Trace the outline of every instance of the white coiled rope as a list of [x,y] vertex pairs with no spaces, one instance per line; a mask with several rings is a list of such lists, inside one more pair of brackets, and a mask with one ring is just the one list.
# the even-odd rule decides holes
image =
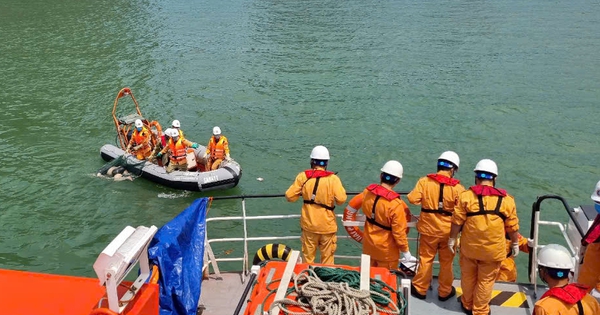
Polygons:
[[[395,303],[388,297],[378,292],[374,291],[360,290],[350,287],[347,283],[327,282],[322,281],[315,273],[312,269],[307,269],[300,272],[294,279],[294,291],[289,295],[294,295],[298,298],[295,300],[288,298],[271,303],[270,310],[277,306],[285,313],[291,315],[364,315],[380,313],[393,314],[400,314],[400,311]],[[388,309],[378,306],[371,297],[371,294],[381,296],[392,308]],[[289,309],[290,306],[296,306],[302,309],[304,312],[294,311]]]

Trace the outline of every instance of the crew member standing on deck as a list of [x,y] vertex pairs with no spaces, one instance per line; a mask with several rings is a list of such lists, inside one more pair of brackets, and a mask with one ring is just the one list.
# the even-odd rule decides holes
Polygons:
[[438,300],[445,301],[456,295],[456,291],[452,284],[454,279],[453,272],[453,265],[454,253],[448,250],[447,246],[450,233],[451,219],[454,208],[458,202],[459,196],[465,189],[459,180],[453,178],[459,167],[460,161],[459,157],[454,151],[445,151],[439,157],[437,163],[437,173],[420,178],[415,187],[407,196],[409,203],[421,205],[421,214],[416,228],[420,234],[419,243],[419,265],[411,287],[411,295],[424,300],[432,278],[432,267],[434,258],[437,252],[439,259],[440,267],[438,279],[439,284],[438,291]]
[[533,315],[585,315],[600,314],[600,305],[591,295],[587,293],[590,288],[584,285],[575,283],[569,283],[569,275],[570,271],[574,266],[570,253],[565,247],[555,244],[549,244],[542,248],[538,254],[538,267],[539,275],[542,281],[548,284],[549,289],[535,304]]
[[317,247],[321,253],[321,264],[334,264],[334,254],[337,247],[337,222],[334,210],[336,204],[341,205],[347,200],[346,192],[339,177],[333,172],[326,170],[330,156],[327,148],[321,145],[314,147],[310,155],[310,162],[311,168],[298,174],[294,182],[288,189],[285,194],[287,201],[294,202],[302,196],[304,203],[302,207],[300,224],[302,231],[301,239],[303,258],[306,263],[314,263],[316,257]]
[[584,249],[580,252],[584,252],[582,265],[580,267],[578,278],[578,282],[590,287],[590,294],[600,301],[600,180],[596,185],[591,197],[594,202],[595,209],[598,213],[592,225],[582,240],[582,246]]
[[456,238],[462,229],[460,250],[461,286],[463,293],[461,297],[461,305],[465,313],[476,315],[489,315],[489,303],[492,297],[492,290],[502,261],[506,258],[505,241],[505,233],[508,233],[512,242],[511,247],[515,257],[519,254],[518,233],[519,226],[514,198],[506,193],[506,191],[495,187],[495,182],[498,175],[498,169],[495,161],[484,159],[478,162],[474,170],[475,174],[475,185],[460,194],[459,201],[454,210],[450,235],[448,246],[450,251],[455,252]]
[[382,267],[394,270],[398,268],[400,252],[406,261],[415,261],[409,250],[406,232],[407,225],[406,214],[408,207],[400,198],[399,194],[392,190],[399,183],[403,175],[403,167],[400,162],[392,160],[385,163],[381,169],[380,178],[380,184],[371,184],[362,192],[363,200],[361,209],[366,217],[363,242],[363,253],[370,256],[370,264],[374,267]]

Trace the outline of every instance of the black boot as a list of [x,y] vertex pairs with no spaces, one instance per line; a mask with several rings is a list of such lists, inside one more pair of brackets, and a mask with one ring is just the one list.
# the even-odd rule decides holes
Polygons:
[[416,298],[423,300],[426,299],[426,294],[424,295],[419,293],[413,285],[411,283],[411,295]]
[[439,301],[446,301],[451,298],[455,296],[456,295],[456,291],[455,287],[452,286],[451,291],[448,295],[444,297],[438,296]]

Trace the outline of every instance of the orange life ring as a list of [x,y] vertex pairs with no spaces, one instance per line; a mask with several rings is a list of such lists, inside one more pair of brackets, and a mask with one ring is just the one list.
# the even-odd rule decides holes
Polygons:
[[[365,215],[359,212],[362,206],[363,200],[363,194],[361,193],[352,198],[344,210],[343,219],[343,225],[346,231],[351,238],[360,243],[361,243],[364,237],[364,233],[360,227],[364,226],[364,222],[366,221]],[[406,218],[407,222],[411,222],[413,216],[408,208],[405,209]],[[410,228],[406,228],[406,234],[409,234]]]

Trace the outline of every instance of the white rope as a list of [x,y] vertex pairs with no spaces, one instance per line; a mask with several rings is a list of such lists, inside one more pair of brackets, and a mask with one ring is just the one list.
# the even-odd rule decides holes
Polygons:
[[[376,291],[358,290],[350,287],[347,283],[322,282],[312,269],[307,269],[300,272],[300,274],[294,277],[294,291],[288,296],[296,296],[296,300],[286,298],[282,300],[274,301],[270,307],[270,310],[277,306],[285,313],[291,315],[365,315],[381,313],[394,314],[399,314],[400,311],[395,303],[389,298]],[[371,297],[371,293],[380,296],[387,301],[389,305],[393,306],[392,309],[385,309],[378,306]],[[290,306],[298,306],[302,311],[294,311],[289,309]]]

